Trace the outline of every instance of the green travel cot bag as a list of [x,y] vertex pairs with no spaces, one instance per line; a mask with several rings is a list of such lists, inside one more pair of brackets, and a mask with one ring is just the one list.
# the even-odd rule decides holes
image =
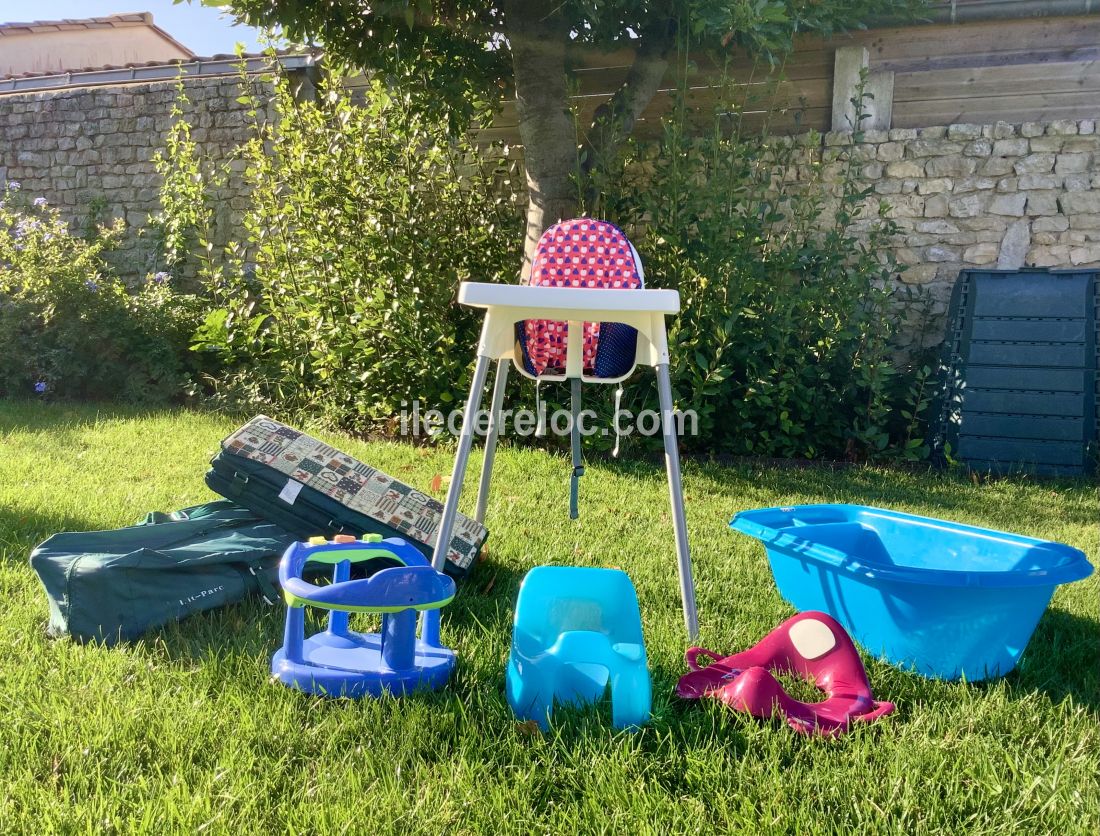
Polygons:
[[274,584],[281,555],[296,537],[231,501],[219,500],[168,514],[153,512],[139,525],[115,530],[58,533],[33,550],[29,560],[46,590],[50,614],[47,631],[52,637],[69,636],[80,641],[97,640],[108,644],[132,640],[150,629],[260,593],[272,604],[279,598]]
[[[317,439],[261,414],[223,440],[206,476],[206,483],[212,490],[305,539],[314,536],[377,534],[404,539],[431,559],[444,506],[437,500]],[[447,573],[460,579],[472,570],[489,533],[479,522],[459,514],[456,519],[445,568]]]

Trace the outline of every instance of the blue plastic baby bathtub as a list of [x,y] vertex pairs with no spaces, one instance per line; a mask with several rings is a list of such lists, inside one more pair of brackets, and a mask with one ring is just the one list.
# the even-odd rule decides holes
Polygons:
[[800,611],[823,610],[837,619],[864,648],[888,661],[932,678],[976,680],[1006,674],[1015,667],[1057,585],[1086,578],[1093,570],[1084,553],[1067,545],[919,516],[854,505],[809,505],[744,511],[735,516],[730,526],[763,542],[780,594]]

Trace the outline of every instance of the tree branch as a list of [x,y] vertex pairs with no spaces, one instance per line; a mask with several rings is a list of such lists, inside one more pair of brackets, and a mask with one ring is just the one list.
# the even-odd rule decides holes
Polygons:
[[675,42],[676,20],[664,18],[657,21],[643,33],[632,64],[624,82],[608,99],[596,109],[583,146],[582,173],[587,176],[600,161],[608,159],[631,133],[636,122],[659,90],[668,67],[670,53]]

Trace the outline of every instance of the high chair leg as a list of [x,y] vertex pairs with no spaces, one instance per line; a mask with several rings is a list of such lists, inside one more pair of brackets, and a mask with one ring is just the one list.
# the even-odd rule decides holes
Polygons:
[[490,360],[488,356],[479,354],[475,368],[468,398],[466,404],[456,455],[432,559],[432,565],[438,571],[443,571],[452,534],[464,477],[468,462],[473,437],[476,414],[480,407],[481,399],[486,380]]
[[[432,565],[438,571],[442,571],[445,565],[451,539],[460,496],[473,438],[476,414],[479,409],[489,367],[490,357],[479,352],[466,405],[454,464],[432,558]],[[438,644],[438,620],[431,621],[422,614],[418,624],[423,641]]]
[[685,625],[690,639],[694,641],[698,635],[698,622],[684,508],[680,467],[674,421],[671,387],[667,363],[660,363],[656,368],[662,427],[673,524],[677,553],[679,579]]
[[495,450],[499,435],[502,409],[511,361],[507,359],[498,360],[490,411],[488,431],[485,443],[476,507],[475,520],[483,524],[487,506],[492,472],[495,456]]

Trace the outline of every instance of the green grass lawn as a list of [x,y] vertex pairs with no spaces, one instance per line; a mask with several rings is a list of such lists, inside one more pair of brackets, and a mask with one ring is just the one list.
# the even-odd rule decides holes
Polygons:
[[[202,480],[207,461],[233,421],[186,411],[145,414],[125,410],[0,403],[0,777],[0,832],[205,831],[351,833],[565,833],[856,832],[1096,833],[1100,825],[1100,580],[1096,576],[1058,591],[1017,671],[1001,680],[974,685],[929,681],[871,660],[867,667],[878,697],[898,703],[896,714],[835,740],[802,738],[778,722],[761,722],[716,705],[681,704],[671,696],[685,648],[663,471],[647,460],[592,464],[582,484],[581,520],[568,521],[566,460],[532,450],[501,450],[489,514],[490,554],[444,613],[444,639],[460,655],[456,674],[446,690],[399,700],[323,701],[269,683],[269,657],[281,639],[283,610],[252,602],[195,618],[128,646],[107,649],[45,638],[46,601],[26,559],[31,547],[56,531],[122,527],[152,509],[170,510],[212,499]],[[685,486],[704,644],[725,653],[747,647],[793,612],[776,592],[760,545],[727,529],[732,513],[749,507],[827,501],[862,502],[1059,540],[1085,550],[1095,564],[1100,513],[1095,485],[1004,480],[977,486],[961,479],[869,468],[841,471],[686,463]],[[502,693],[513,602],[524,571],[541,563],[617,566],[629,571],[638,589],[654,683],[654,720],[638,734],[612,730],[606,705],[590,711],[562,711],[546,736],[518,727]],[[435,473],[450,472],[450,453],[323,434],[332,444],[425,489]]]

